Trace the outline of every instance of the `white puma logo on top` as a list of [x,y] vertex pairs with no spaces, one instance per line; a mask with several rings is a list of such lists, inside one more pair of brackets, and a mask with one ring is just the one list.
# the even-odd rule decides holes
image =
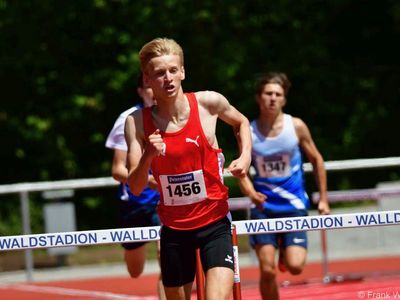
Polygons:
[[190,138],[186,138],[185,141],[189,143],[193,143],[198,147],[199,147],[198,140],[199,136],[197,136],[195,140],[194,140]]
[[166,152],[166,145],[164,142],[162,145],[162,149],[160,154],[163,156],[165,156]]

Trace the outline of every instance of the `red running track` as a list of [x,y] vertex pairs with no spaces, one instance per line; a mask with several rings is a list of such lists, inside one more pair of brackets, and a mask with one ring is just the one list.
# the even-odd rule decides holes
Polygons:
[[[297,276],[292,276],[286,273],[280,273],[277,280],[284,285],[280,289],[281,300],[289,299],[305,300],[334,299],[342,300],[359,299],[400,299],[400,257],[383,257],[381,258],[330,262],[329,267],[333,279],[332,283],[326,284],[322,283],[322,271],[320,263],[309,263],[302,274]],[[0,300],[62,300],[100,299],[153,300],[157,299],[156,292],[157,275],[146,275],[136,279],[131,279],[127,277],[109,277],[51,282],[44,282],[9,284],[0,284]],[[241,276],[242,300],[260,300],[258,289],[258,277],[259,273],[257,267],[241,267]],[[195,293],[191,299],[196,299]]]

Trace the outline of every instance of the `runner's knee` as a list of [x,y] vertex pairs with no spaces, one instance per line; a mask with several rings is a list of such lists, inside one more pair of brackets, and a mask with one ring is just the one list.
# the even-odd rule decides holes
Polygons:
[[293,265],[288,265],[287,268],[289,272],[293,275],[297,275],[301,273],[302,273],[302,272],[304,268],[304,264],[293,264],[295,265],[291,264]]
[[274,280],[276,277],[277,271],[276,273],[275,266],[271,266],[269,265],[267,266],[263,266],[260,268],[261,278],[264,280]]

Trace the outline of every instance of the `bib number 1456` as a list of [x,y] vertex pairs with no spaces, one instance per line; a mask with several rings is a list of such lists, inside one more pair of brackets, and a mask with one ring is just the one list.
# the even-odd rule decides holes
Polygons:
[[178,196],[180,197],[185,196],[189,196],[193,194],[198,194],[202,191],[201,190],[199,182],[194,182],[190,184],[189,183],[180,185],[169,185],[166,187],[168,191],[169,197]]
[[196,171],[182,174],[170,175],[160,175],[160,181],[163,195],[164,205],[168,205],[172,206],[192,204],[197,202],[202,201],[207,198],[207,196],[204,178],[202,169]]

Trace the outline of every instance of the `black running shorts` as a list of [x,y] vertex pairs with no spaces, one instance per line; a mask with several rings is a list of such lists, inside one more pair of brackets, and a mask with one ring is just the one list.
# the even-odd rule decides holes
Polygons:
[[189,230],[175,230],[162,225],[161,231],[161,266],[162,280],[165,287],[174,287],[181,286],[194,281],[196,269],[196,248],[200,249],[202,265],[204,272],[214,267],[225,267],[234,270],[231,224],[229,219],[227,217],[199,229]]
[[[160,221],[158,215],[156,211],[156,205],[143,205],[126,201],[119,200],[119,226],[122,228],[140,227],[155,226],[160,226]],[[122,247],[128,250],[132,250],[143,246],[147,242],[125,242],[127,243],[122,243]]]

